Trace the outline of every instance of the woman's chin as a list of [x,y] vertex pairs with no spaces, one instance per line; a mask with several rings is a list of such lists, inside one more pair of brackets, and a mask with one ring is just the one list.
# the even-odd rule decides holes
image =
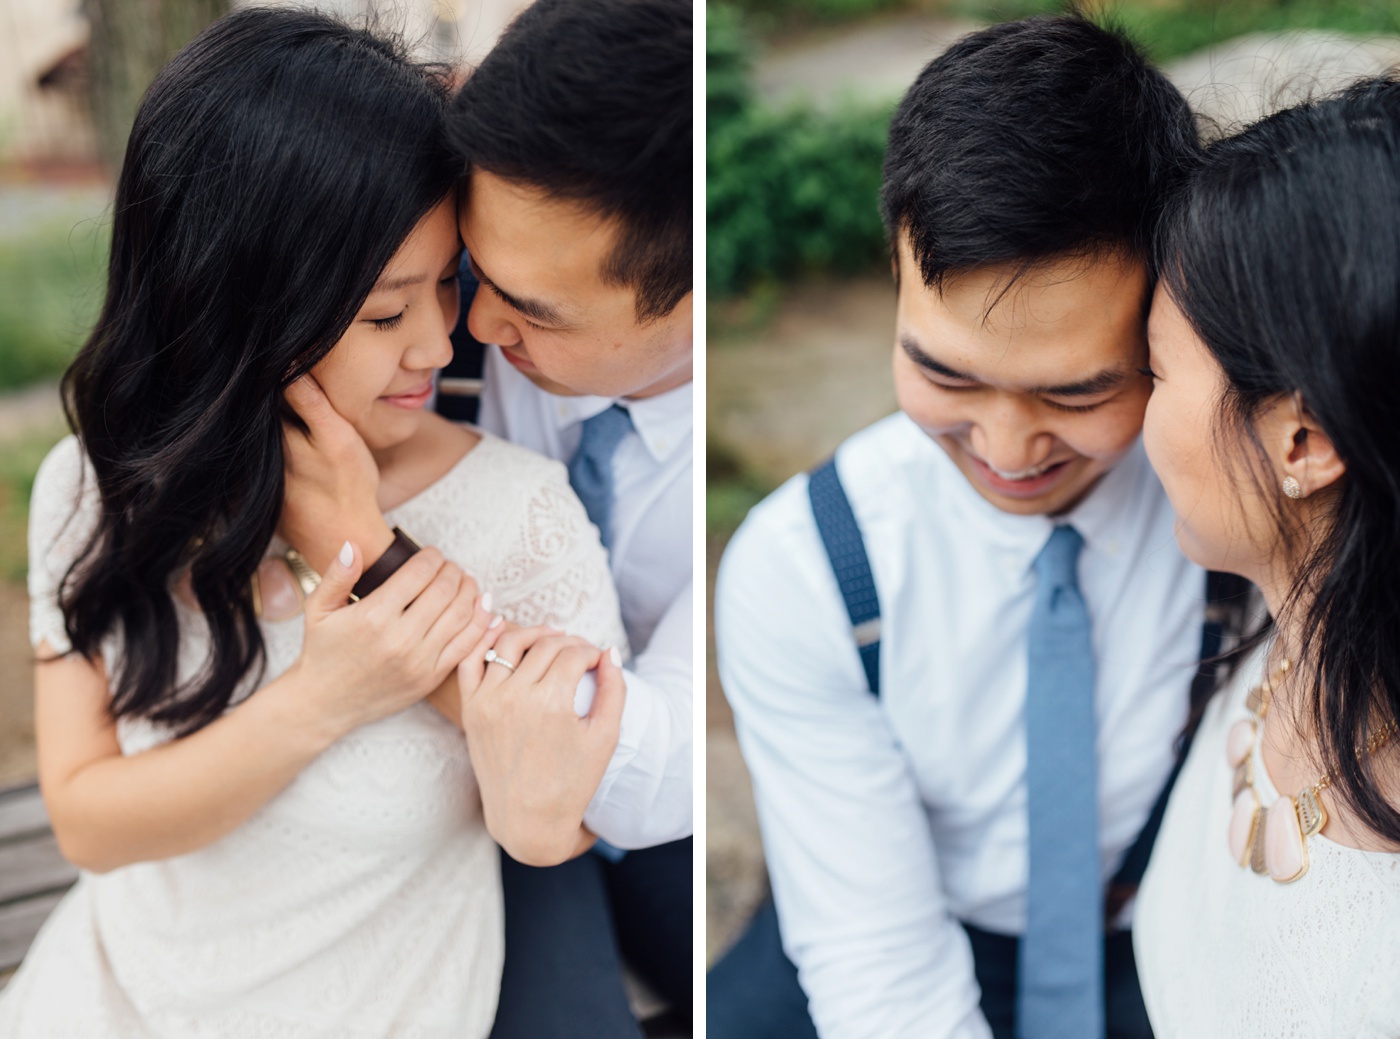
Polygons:
[[424,415],[423,411],[405,411],[398,414],[389,416],[372,416],[369,420],[355,424],[355,428],[371,451],[375,453],[392,451],[413,439],[422,427]]

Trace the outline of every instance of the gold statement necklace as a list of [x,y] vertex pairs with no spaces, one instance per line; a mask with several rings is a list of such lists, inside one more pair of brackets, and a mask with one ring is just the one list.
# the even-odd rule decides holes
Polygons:
[[[1330,771],[1292,797],[1282,795],[1265,811],[1254,788],[1254,750],[1261,737],[1272,695],[1293,666],[1286,658],[1275,672],[1249,692],[1246,705],[1252,717],[1236,722],[1229,732],[1226,745],[1227,761],[1235,770],[1232,788],[1233,807],[1228,834],[1230,853],[1241,867],[1249,866],[1256,874],[1267,874],[1278,883],[1291,883],[1305,875],[1309,867],[1307,840],[1326,826],[1327,814],[1320,795],[1334,780]],[[1378,752],[1398,730],[1394,719],[1371,734],[1356,750],[1357,757]]]

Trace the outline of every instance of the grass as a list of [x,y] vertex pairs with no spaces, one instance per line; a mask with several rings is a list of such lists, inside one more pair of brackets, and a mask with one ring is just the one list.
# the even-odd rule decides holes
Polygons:
[[51,448],[68,432],[66,426],[57,423],[28,431],[0,442],[0,580],[21,584],[26,581],[28,564],[27,549],[28,513],[35,475],[40,464]]
[[70,220],[48,224],[15,237],[0,238],[0,390],[12,389],[57,376],[65,369],[96,319],[103,291],[108,240],[108,227],[95,221],[83,221],[75,227]]

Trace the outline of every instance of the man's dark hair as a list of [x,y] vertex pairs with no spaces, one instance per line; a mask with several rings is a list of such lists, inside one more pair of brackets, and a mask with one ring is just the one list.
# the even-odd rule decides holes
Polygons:
[[891,126],[884,170],[881,213],[893,248],[906,232],[925,285],[939,289],[949,275],[994,265],[1013,264],[1023,269],[1054,257],[1115,251],[1150,257],[1153,232],[1165,198],[1200,157],[1198,130],[1184,97],[1127,37],[1075,15],[1003,23],[966,36],[925,68],[901,101]]
[[689,0],[537,0],[513,22],[455,99],[449,121],[449,137],[468,167],[541,188],[551,195],[574,200],[606,219],[618,218],[621,234],[601,273],[611,283],[635,286],[638,320],[651,320],[669,314],[692,288],[692,12]]

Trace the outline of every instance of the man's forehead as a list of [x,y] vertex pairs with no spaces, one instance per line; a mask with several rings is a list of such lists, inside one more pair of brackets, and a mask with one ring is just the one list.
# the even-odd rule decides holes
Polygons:
[[899,312],[901,331],[908,334],[932,356],[946,364],[1077,371],[1081,375],[1123,364],[1140,350],[1145,336],[1146,268],[1110,263],[1091,265],[1075,262],[1020,272],[998,269],[973,270],[950,278],[941,288],[925,286],[920,279],[901,278]]

